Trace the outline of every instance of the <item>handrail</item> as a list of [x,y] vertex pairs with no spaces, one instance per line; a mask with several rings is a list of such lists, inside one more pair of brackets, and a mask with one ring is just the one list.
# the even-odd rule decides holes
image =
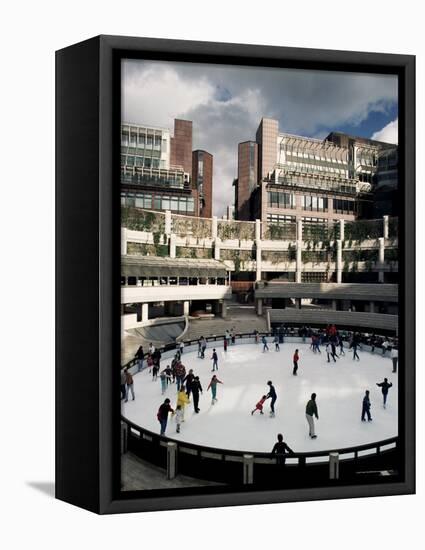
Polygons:
[[[143,428],[121,415],[121,420],[127,424],[131,428],[137,431],[141,434],[144,433],[153,439],[157,439],[166,443],[170,442],[175,443],[180,446],[202,452],[227,456],[236,456],[242,458],[244,454],[252,454],[254,458],[261,459],[269,458],[275,460],[271,452],[262,452],[246,450],[236,450],[213,447],[192,443],[160,435],[159,434]],[[357,453],[375,448],[379,453],[381,447],[395,443],[397,446],[399,438],[397,436],[376,442],[344,448],[339,448],[329,449],[322,451],[286,453],[286,458],[295,458],[304,459],[321,457],[325,457],[332,453],[337,453],[341,455],[353,453]]]

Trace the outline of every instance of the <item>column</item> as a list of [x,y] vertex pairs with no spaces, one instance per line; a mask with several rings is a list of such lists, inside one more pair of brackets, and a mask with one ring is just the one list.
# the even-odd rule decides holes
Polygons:
[[295,298],[295,301],[296,309],[301,309],[301,298]]
[[253,482],[253,474],[254,460],[254,456],[250,454],[244,454],[243,457],[243,484],[252,484]]
[[121,228],[121,255],[127,255],[127,229],[125,228]]
[[147,322],[149,319],[148,312],[149,304],[147,303],[142,303],[141,306],[141,318],[142,322]]
[[168,480],[174,479],[176,477],[177,467],[177,444],[174,442],[167,442],[167,474],[166,476]]
[[302,277],[302,245],[302,241],[298,240],[297,239],[296,246],[296,281],[297,283],[301,283]]
[[169,245],[169,252],[170,258],[176,258],[176,235],[172,233],[170,236]]
[[375,313],[375,303],[374,301],[370,301],[370,313]]
[[212,219],[212,238],[213,240],[217,239],[218,233],[218,223],[217,216],[213,216]]
[[343,241],[345,240],[345,223],[344,219],[340,219],[339,221],[340,235],[340,240]]
[[261,240],[261,220],[257,219],[255,221],[255,240],[257,241]]
[[171,212],[170,210],[166,210],[165,213],[165,234],[169,236],[171,234],[172,230],[172,219]]
[[183,312],[184,316],[188,316],[189,314],[189,301],[187,300],[186,299],[183,303]]
[[389,237],[389,217],[390,216],[387,215],[383,216],[383,237],[384,239],[388,239]]
[[337,309],[337,301],[336,299],[332,299],[332,310],[336,311]]
[[220,251],[221,239],[217,237],[215,238],[214,247],[214,259],[216,260],[220,260]]
[[296,223],[296,235],[297,241],[302,241],[303,239],[303,223],[301,219],[298,219]]
[[337,240],[337,248],[336,265],[337,283],[342,283],[342,267],[343,269],[342,260],[342,240]]
[[223,299],[221,313],[222,318],[226,318],[227,316],[227,305],[225,301]]
[[261,316],[263,313],[263,300],[262,298],[258,298],[257,301],[257,315]]
[[378,260],[379,270],[379,282],[382,283],[384,282],[384,272],[383,270],[385,258],[385,241],[383,237],[382,237],[380,238],[379,239],[379,256]]
[[335,452],[329,454],[329,477],[331,480],[335,480],[339,479],[339,453]]

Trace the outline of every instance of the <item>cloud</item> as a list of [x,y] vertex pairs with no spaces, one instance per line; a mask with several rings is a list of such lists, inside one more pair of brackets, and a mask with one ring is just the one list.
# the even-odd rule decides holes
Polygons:
[[371,139],[381,141],[392,144],[398,144],[398,118],[389,123],[383,128],[372,135]]
[[173,129],[173,118],[185,118],[193,121],[193,147],[207,150],[214,155],[214,214],[221,216],[227,204],[233,202],[233,190],[232,183],[237,174],[237,146],[239,142],[255,138],[255,132],[262,117],[270,117],[279,120],[279,131],[310,136],[325,136],[331,131],[347,125],[354,127],[365,121],[372,112],[388,113],[397,101],[397,78],[393,76],[335,72],[188,63],[173,63],[160,61],[127,60],[123,63],[122,98],[122,120]]

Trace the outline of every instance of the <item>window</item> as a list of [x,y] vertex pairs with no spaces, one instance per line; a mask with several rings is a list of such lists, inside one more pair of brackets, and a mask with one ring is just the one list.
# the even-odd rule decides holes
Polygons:
[[333,203],[334,211],[339,213],[354,214],[355,210],[355,202],[351,200],[335,199],[334,198]]
[[178,197],[171,197],[171,210],[178,211]]
[[268,202],[270,207],[275,208],[295,208],[295,198],[293,194],[279,192],[270,191],[268,194]]
[[312,196],[304,195],[302,199],[303,210],[320,211],[328,211],[328,199],[325,197]]

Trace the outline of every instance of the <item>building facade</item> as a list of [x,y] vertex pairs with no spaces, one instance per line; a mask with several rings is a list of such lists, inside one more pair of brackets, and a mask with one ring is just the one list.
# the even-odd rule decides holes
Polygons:
[[193,170],[193,158],[197,163],[196,151],[192,153],[192,121],[175,119],[174,124],[174,136],[167,128],[158,128],[129,123],[122,123],[121,128],[121,206],[163,211],[168,210],[180,214],[195,216],[211,214],[212,196],[212,155],[206,152],[202,152],[205,158],[205,172],[201,192],[198,188],[199,182],[198,166]]
[[[277,120],[263,118],[256,132],[256,141],[240,143],[238,149],[238,177],[235,181],[235,208],[237,219],[242,220],[259,219],[264,222],[280,225],[302,221],[306,224],[329,226],[339,219],[350,221],[360,218],[371,218],[373,214],[373,192],[379,180],[379,155],[393,147],[383,143],[340,133],[332,133],[323,140],[279,132]],[[379,216],[393,213],[382,211]]]

